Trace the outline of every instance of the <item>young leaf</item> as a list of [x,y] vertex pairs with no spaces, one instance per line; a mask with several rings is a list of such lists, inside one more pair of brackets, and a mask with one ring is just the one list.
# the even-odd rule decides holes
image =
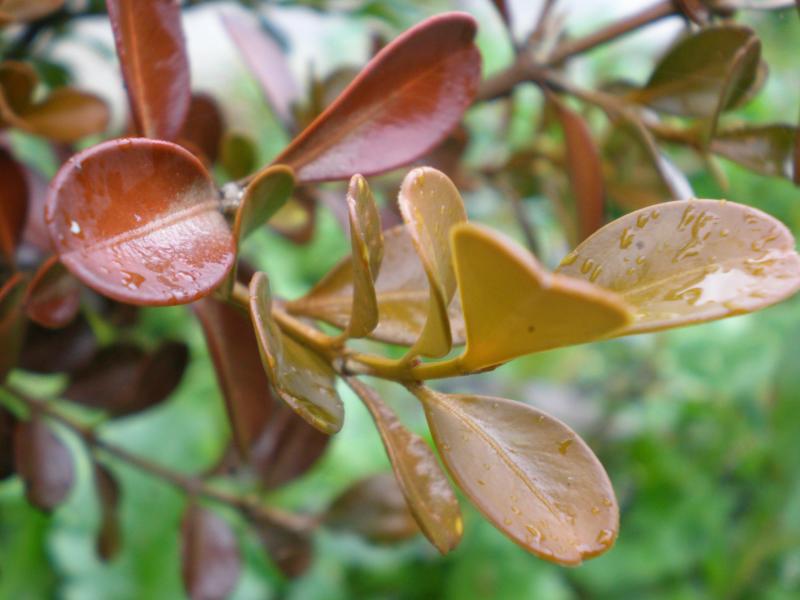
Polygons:
[[726,25],[706,28],[678,42],[659,62],[645,87],[633,94],[636,100],[666,113],[692,117],[709,118],[713,116],[722,102],[720,110],[726,110],[736,104],[755,81],[758,64],[759,44],[755,45],[749,52],[756,52],[755,60],[744,60],[741,65],[742,71],[736,74],[736,84],[726,98],[720,101],[736,56],[740,49],[747,47],[756,36],[751,29],[736,25]]
[[4,381],[6,376],[11,369],[16,367],[23,342],[25,330],[25,321],[22,309],[25,290],[25,281],[21,273],[16,273],[0,287],[0,349],[0,384]]
[[[573,344],[578,344],[602,338],[631,322],[632,316],[627,305],[620,296],[591,283],[545,271],[527,251],[490,229],[470,224],[462,224],[454,228],[452,242],[455,265],[465,322],[467,343],[465,351],[457,360],[463,372],[473,372],[492,367],[521,355]],[[601,271],[590,272],[589,279],[596,279]]]
[[349,488],[335,500],[325,515],[324,524],[335,530],[353,532],[374,543],[394,543],[413,537],[419,530],[396,479],[391,473],[382,473],[361,480]]
[[288,60],[283,50],[269,33],[250,20],[229,12],[223,12],[221,16],[222,22],[251,71],[258,81],[267,100],[275,114],[288,131],[292,131],[294,127],[294,119],[292,115],[292,107],[300,97],[299,90],[294,77],[289,68]]
[[185,588],[191,600],[224,600],[233,590],[239,578],[242,560],[236,536],[227,523],[208,509],[202,507],[191,501],[184,514],[181,527],[182,573]]
[[202,326],[226,407],[234,439],[240,454],[246,457],[264,427],[270,422],[271,407],[273,401],[269,383],[261,363],[257,341],[249,318],[245,313],[234,307],[213,298],[207,298],[191,305]]
[[33,277],[26,292],[25,305],[27,316],[33,321],[45,327],[58,328],[66,326],[77,314],[80,304],[80,284],[67,270],[55,255],[42,264]]
[[567,107],[561,100],[551,94],[548,98],[555,108],[555,113],[563,129],[566,149],[567,169],[576,204],[578,221],[579,239],[584,239],[600,227],[604,221],[604,188],[600,155],[588,126],[581,116]]
[[428,314],[422,333],[406,357],[421,355],[438,358],[451,350],[452,340],[447,310],[456,291],[456,279],[452,261],[450,245],[450,231],[457,224],[466,222],[467,216],[460,194],[448,177],[439,171],[423,167],[411,171],[404,179],[399,193],[398,202],[403,217],[428,279],[430,296]]
[[250,312],[258,343],[263,365],[268,377],[283,400],[312,426],[327,434],[333,434],[341,429],[344,415],[343,405],[335,389],[335,374],[331,367],[313,351],[300,344],[288,336],[284,336],[271,316],[271,296],[266,275],[259,272],[252,279],[250,285]]
[[104,142],[76,155],[64,165],[54,179],[47,199],[46,218],[54,246],[65,266],[86,285],[107,296],[123,302],[144,305],[167,305],[187,303],[209,294],[221,283],[232,265],[234,253],[233,237],[219,209],[218,193],[210,176],[197,158],[182,147],[166,142],[138,138]]
[[9,263],[13,263],[15,251],[22,234],[26,219],[28,200],[28,186],[24,171],[20,165],[6,149],[0,147],[0,180],[2,184],[0,188],[0,257]]
[[96,541],[96,548],[101,560],[110,561],[118,554],[121,544],[120,522],[118,513],[121,493],[119,484],[113,473],[101,463],[94,462],[94,468],[95,484],[101,512],[100,525]]
[[265,223],[287,202],[294,188],[294,174],[291,169],[283,165],[274,165],[266,168],[258,173],[245,189],[236,216],[233,229],[235,239],[239,242],[243,241],[250,233]]
[[412,390],[423,404],[430,428],[444,463],[461,489],[493,524],[523,548],[549,561],[567,565],[579,564],[582,560],[603,553],[611,547],[617,536],[619,516],[613,488],[601,464],[583,440],[563,423],[525,404],[504,399],[481,396],[443,394],[418,385]]
[[16,428],[14,453],[17,472],[24,481],[26,498],[33,506],[46,511],[54,509],[64,501],[72,488],[74,481],[74,464],[69,450],[54,432],[50,428],[43,418],[33,414],[31,420],[18,423]]
[[181,23],[181,5],[173,0],[107,0],[107,6],[112,26],[118,56],[133,116],[139,132],[146,137],[172,141],[176,139],[186,119],[191,100],[189,67]]
[[[379,323],[368,337],[388,343],[410,346],[420,337],[428,314],[430,297],[427,277],[413,245],[408,228],[402,225],[384,232],[384,259],[375,285],[379,314]],[[287,309],[294,313],[322,320],[343,329],[347,326],[351,317],[354,279],[352,257],[348,257],[342,261],[304,297],[287,304]],[[465,340],[463,319],[457,297],[450,307],[449,316],[454,344],[463,344]]]
[[229,131],[224,134],[221,142],[220,159],[222,166],[229,178],[234,180],[243,178],[249,174],[255,169],[258,158],[258,151],[256,146],[252,139],[243,134],[235,132]]
[[711,142],[711,151],[759,174],[775,177],[784,177],[792,181],[795,170],[794,164],[795,140],[800,128],[781,124],[774,124],[762,126],[744,127],[718,132]]
[[410,162],[436,145],[455,127],[476,94],[480,76],[480,55],[473,41],[477,27],[474,19],[463,13],[449,13],[433,17],[412,28],[381,50],[337,99],[281,153],[275,162],[292,165],[300,182],[350,178],[355,173],[376,174]]
[[375,422],[392,465],[397,482],[419,527],[430,541],[442,554],[446,554],[458,545],[463,529],[463,523],[458,502],[436,458],[424,440],[404,427],[392,410],[384,403],[373,389],[351,377],[347,381],[369,410]]
[[754,208],[724,201],[708,200],[690,200],[663,204],[631,213],[607,225],[580,245],[561,262],[558,272],[571,277],[587,279],[618,294],[635,309],[634,321],[616,334],[640,333],[712,320],[757,310],[778,302],[794,294],[800,287],[800,262],[791,233],[781,222]]

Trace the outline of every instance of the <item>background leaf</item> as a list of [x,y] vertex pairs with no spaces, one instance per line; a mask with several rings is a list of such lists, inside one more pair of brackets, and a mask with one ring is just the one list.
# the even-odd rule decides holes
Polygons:
[[52,510],[65,501],[74,484],[75,468],[70,451],[53,431],[44,419],[34,414],[30,420],[18,423],[15,433],[14,452],[16,471],[24,481],[26,497],[33,506],[46,511]]

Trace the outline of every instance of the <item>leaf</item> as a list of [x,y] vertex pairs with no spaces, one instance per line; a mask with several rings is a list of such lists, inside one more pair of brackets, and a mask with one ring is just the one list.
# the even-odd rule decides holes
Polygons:
[[378,429],[398,483],[414,518],[422,531],[435,547],[444,555],[454,549],[459,543],[463,529],[463,522],[458,502],[452,489],[435,456],[423,439],[405,428],[394,413],[380,398],[375,391],[351,376],[347,382],[369,410]]
[[137,131],[146,137],[171,141],[177,138],[189,110],[191,97],[189,68],[181,22],[181,5],[173,0],[107,0],[107,7],[113,30],[117,53]]
[[707,25],[711,16],[711,12],[708,7],[704,4],[703,0],[676,0],[676,6],[683,14],[686,18],[698,25],[703,26]]
[[620,295],[635,311],[633,322],[615,334],[620,335],[653,331],[712,320],[753,311],[772,305],[794,294],[800,286],[800,262],[791,233],[781,222],[754,208],[724,201],[708,200],[692,200],[661,204],[657,209],[645,209],[628,214],[603,228],[580,245],[561,262],[558,272],[576,278],[593,278],[595,283]]
[[28,185],[22,167],[5,148],[0,147],[0,180],[2,184],[0,188],[0,259],[4,258],[9,263],[13,263],[15,251],[22,234],[26,219],[28,203]]
[[56,373],[65,372],[70,373],[86,366],[94,356],[97,345],[97,340],[91,327],[85,317],[80,314],[74,320],[65,327],[55,330],[42,327],[32,323],[27,328],[19,362],[22,369],[40,373]]
[[230,12],[222,12],[221,16],[222,22],[251,71],[256,78],[270,106],[277,117],[289,131],[294,130],[294,120],[292,114],[292,107],[301,96],[284,51],[270,33],[250,20]]
[[34,414],[31,420],[19,423],[16,428],[14,453],[17,472],[25,483],[25,495],[30,504],[44,511],[52,510],[65,501],[74,484],[75,470],[73,460],[69,450],[50,428],[43,418]]
[[507,28],[511,31],[512,29],[512,19],[508,4],[505,0],[492,0],[493,3],[501,17]]
[[712,116],[707,138],[709,142],[716,133],[721,114],[728,108],[743,102],[745,98],[750,99],[750,92],[752,88],[761,88],[767,75],[763,74],[763,80],[758,82],[761,47],[760,41],[755,37],[751,37],[738,49],[732,59],[720,93],[716,108]]
[[573,431],[556,419],[528,405],[500,398],[471,395],[442,394],[418,385],[412,390],[422,402],[431,431],[444,463],[459,486],[489,521],[523,548],[549,561],[567,565],[574,565],[608,550],[617,538],[619,515],[613,488],[601,464],[583,440]]
[[[421,334],[427,317],[430,303],[427,277],[414,248],[408,229],[403,225],[384,232],[384,256],[381,269],[375,284],[379,313],[379,321],[375,330],[370,333],[370,338],[389,343],[410,346],[414,344]],[[330,273],[303,298],[287,303],[287,309],[294,313],[322,320],[343,329],[348,325],[352,309],[353,287],[352,257],[347,257],[333,268]],[[449,309],[453,344],[464,344],[464,325],[457,297]]]
[[[760,51],[760,45],[752,30],[746,27],[730,25],[703,28],[699,32],[681,40],[660,60],[645,87],[634,93],[634,99],[666,113],[690,117],[709,118],[719,111],[727,110],[737,103],[755,81]],[[746,60],[741,63],[742,71],[736,74],[735,79],[737,83],[725,99],[720,100],[739,50],[748,47],[747,54],[754,53],[755,60]]]
[[404,179],[399,193],[398,202],[403,217],[428,279],[430,295],[428,316],[419,338],[406,357],[421,355],[432,357],[444,356],[451,349],[452,339],[448,316],[448,308],[456,291],[456,280],[453,268],[450,246],[450,231],[456,224],[466,222],[466,213],[460,194],[448,177],[439,171],[423,167],[411,171]]
[[789,125],[773,124],[772,125],[745,127],[718,132],[713,139],[710,147],[713,152],[760,174],[773,177],[784,177],[792,181],[794,171],[795,138],[800,129]]
[[233,237],[220,211],[218,194],[211,177],[199,161],[185,149],[168,142],[136,138],[104,142],[74,156],[61,169],[52,183],[46,206],[46,219],[54,246],[65,266],[86,285],[118,301],[142,305],[171,305],[191,302],[211,293],[222,281],[232,266],[234,251]]
[[[633,315],[621,297],[589,282],[546,272],[530,253],[493,230],[470,224],[462,224],[455,227],[452,236],[453,252],[466,328],[467,345],[464,354],[456,360],[464,372],[473,372],[493,367],[518,356],[563,346],[583,343],[603,338],[631,322]],[[589,280],[596,279],[602,272],[589,263]]]
[[349,488],[335,500],[325,515],[324,524],[334,530],[352,532],[374,543],[395,543],[409,538],[417,534],[419,530],[396,479],[391,473],[382,473],[363,479]]
[[96,491],[99,502],[101,515],[100,520],[100,527],[96,540],[96,546],[98,554],[103,561],[110,561],[118,554],[121,547],[121,540],[120,521],[118,512],[121,492],[119,484],[113,473],[101,463],[93,462]]
[[15,415],[4,406],[0,404],[0,482],[13,475],[15,471],[14,465],[15,461],[14,454],[14,431],[18,421]]
[[63,6],[65,0],[2,0],[0,3],[0,13],[7,15],[10,20],[18,22],[25,22],[35,20],[54,12]]
[[201,160],[207,165],[213,164],[217,159],[225,126],[223,115],[217,103],[212,96],[202,93],[192,94],[188,111],[181,131],[179,135],[182,145],[188,143],[187,149],[195,149],[199,151]]
[[286,203],[294,189],[294,174],[291,169],[283,165],[272,165],[259,172],[245,188],[236,216],[233,230],[236,241],[242,241],[252,232],[264,224]]
[[580,115],[570,109],[552,93],[548,98],[555,108],[555,114],[559,121],[564,133],[567,161],[566,165],[572,190],[576,200],[576,204],[580,239],[584,239],[600,227],[604,221],[604,188],[600,155],[587,124]]
[[252,139],[243,134],[235,132],[229,131],[224,134],[221,143],[220,160],[223,168],[229,177],[234,180],[243,178],[249,174],[255,169],[257,161],[257,149],[255,144]]
[[300,344],[288,336],[284,336],[272,318],[271,312],[272,302],[266,275],[259,272],[250,281],[250,311],[263,365],[269,379],[282,399],[300,416],[323,433],[332,434],[340,430],[343,422],[343,405],[335,389],[335,374],[331,367],[313,351]]
[[18,272],[0,286],[0,347],[2,351],[0,355],[0,383],[2,383],[10,370],[16,367],[24,337],[25,329],[25,321],[22,306],[25,289],[25,283],[22,275]]
[[236,536],[227,523],[209,510],[198,505],[191,501],[184,514],[181,529],[182,557],[182,574],[184,586],[191,600],[224,600],[233,591],[239,578],[242,560]]
[[256,532],[266,552],[281,572],[287,577],[293,579],[299,577],[310,567],[313,553],[313,546],[311,538],[308,534],[298,531],[294,531],[276,524],[259,520],[256,524]]
[[407,163],[424,154],[444,138],[458,123],[477,92],[480,76],[480,55],[473,42],[477,25],[473,18],[461,13],[445,13],[431,18],[410,29],[379,52],[334,103],[330,106],[287,147],[274,162],[293,166],[300,183],[347,178],[358,172],[366,176],[385,171]]
[[311,241],[315,229],[317,209],[317,204],[312,191],[304,187],[298,187],[295,191],[295,195],[286,202],[283,207],[276,212],[270,220],[269,226],[280,234],[296,244],[305,244]]
[[104,101],[97,96],[67,86],[53,90],[43,101],[32,105],[26,110],[18,114],[15,119],[7,118],[11,124],[31,133],[40,135],[56,142],[71,143],[89,135],[100,133],[107,128],[110,117],[109,109]]
[[55,255],[42,264],[33,277],[26,292],[25,305],[27,315],[31,320],[44,327],[59,328],[66,326],[77,315],[80,305],[80,284],[66,269]]

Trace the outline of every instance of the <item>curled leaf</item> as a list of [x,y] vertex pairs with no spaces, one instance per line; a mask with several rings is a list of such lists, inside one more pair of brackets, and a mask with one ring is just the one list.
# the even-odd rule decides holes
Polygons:
[[31,420],[19,423],[16,428],[14,453],[17,472],[24,481],[26,498],[33,506],[46,511],[54,509],[64,501],[71,490],[74,482],[75,472],[73,460],[69,450],[53,431],[44,419],[34,414]]
[[26,293],[25,305],[27,315],[31,320],[44,327],[57,328],[66,326],[77,314],[80,304],[80,286],[78,281],[70,274],[57,257],[53,256],[42,264],[33,277]]
[[241,569],[241,556],[236,536],[227,523],[208,509],[191,502],[184,514],[181,530],[182,564],[182,573],[184,585],[191,600],[224,600],[233,590],[238,580]]
[[480,55],[473,41],[477,27],[474,19],[463,13],[449,13],[433,17],[412,28],[381,50],[337,99],[282,152],[275,162],[292,165],[300,182],[350,178],[355,173],[371,175],[408,163],[432,148],[455,127],[476,94],[480,76]]
[[746,127],[717,132],[710,146],[712,152],[737,163],[753,171],[767,176],[782,177],[792,180],[795,172],[794,158],[796,139],[800,128],[781,124]]
[[103,294],[122,302],[145,305],[166,305],[187,303],[209,294],[224,278],[232,265],[234,254],[233,237],[219,209],[219,198],[211,177],[199,161],[185,149],[168,142],[137,138],[107,141],[80,153],[68,161],[55,177],[47,199],[46,219],[54,246],[65,266],[85,284]]
[[617,536],[619,516],[613,488],[601,464],[583,440],[563,423],[525,404],[504,399],[481,396],[444,394],[419,386],[412,390],[423,404],[432,434],[445,464],[459,486],[485,516],[500,530],[525,549],[551,562],[573,565],[604,552],[612,546]]
[[575,278],[590,279],[596,284],[619,294],[634,310],[634,321],[616,334],[640,333],[707,321],[758,310],[789,297],[800,288],[800,262],[791,233],[781,222],[754,208],[724,201],[708,200],[688,200],[668,203],[631,213],[607,225],[580,245],[561,262],[558,272]]
[[396,478],[415,520],[425,535],[442,554],[446,554],[458,545],[464,528],[459,505],[454,493],[434,454],[423,439],[405,428],[394,413],[380,398],[375,391],[354,378],[349,378],[348,383],[361,399],[372,415],[382,439]]
[[[466,329],[467,344],[464,354],[456,359],[464,372],[473,372],[492,367],[518,356],[567,345],[583,343],[602,338],[630,323],[632,316],[628,306],[621,297],[589,282],[545,271],[530,253],[499,234],[487,228],[469,224],[455,226],[452,236],[453,252]],[[597,279],[602,270],[593,270],[593,263],[588,263],[589,280]]]
[[108,0],[107,5],[120,64],[137,130],[146,137],[172,141],[177,138],[189,110],[191,98],[189,66],[181,23],[181,5],[173,0]]
[[271,382],[283,400],[312,426],[327,434],[336,433],[342,427],[344,407],[335,389],[335,374],[331,367],[313,351],[282,333],[272,318],[271,311],[272,304],[267,277],[262,273],[256,273],[250,282],[250,312],[258,343],[263,365]]

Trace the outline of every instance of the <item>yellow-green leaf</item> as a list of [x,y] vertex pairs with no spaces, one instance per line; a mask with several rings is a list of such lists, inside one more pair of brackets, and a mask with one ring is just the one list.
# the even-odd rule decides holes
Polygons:
[[456,290],[456,282],[449,241],[450,232],[453,226],[466,221],[466,214],[460,194],[450,179],[438,170],[422,167],[411,171],[403,180],[398,199],[399,207],[428,279],[430,296],[428,316],[420,336],[408,354],[409,358],[419,355],[434,357],[444,356],[451,349],[452,337],[448,317],[448,308]]
[[635,310],[635,320],[618,335],[652,331],[716,319],[757,310],[789,297],[800,288],[800,262],[792,235],[781,222],[754,208],[730,202],[713,200],[691,200],[666,203],[631,213],[605,226],[581,244],[563,260],[557,272],[574,277],[593,279],[594,283],[620,294]]
[[[453,252],[466,330],[467,345],[464,354],[457,359],[462,371],[471,372],[492,367],[518,356],[571,344],[578,344],[602,338],[629,323],[632,317],[628,307],[621,297],[589,282],[548,272],[541,267],[530,253],[495,231],[471,223],[455,226],[452,236]],[[588,276],[597,278],[601,271],[596,271]]]
[[424,534],[442,554],[446,554],[457,546],[461,538],[463,523],[457,499],[435,456],[424,440],[404,427],[392,410],[383,402],[374,390],[354,378],[348,378],[348,383],[364,403],[372,415],[382,439],[398,482],[411,511]]
[[250,285],[250,311],[264,367],[268,377],[283,400],[300,416],[311,425],[324,433],[331,434],[341,429],[344,413],[343,405],[335,389],[335,374],[331,367],[316,353],[287,336],[283,335],[271,315],[271,299],[268,279],[264,273],[258,272],[252,279]]
[[[375,284],[379,313],[379,324],[368,336],[373,339],[394,344],[410,346],[418,339],[423,329],[429,308],[428,280],[416,253],[407,228],[402,225],[384,232],[384,256],[379,274]],[[344,329],[350,321],[353,293],[353,262],[350,256],[342,261],[304,297],[288,304],[286,308],[294,314],[315,318]],[[457,297],[450,306],[449,313],[453,344],[463,344],[465,337],[463,319]]]
[[411,389],[422,402],[432,434],[445,464],[455,481],[486,518],[523,548],[549,561],[571,565],[604,552],[612,546],[617,536],[619,517],[614,491],[602,465],[582,439],[565,424],[523,403],[483,396],[442,394],[421,386]]

